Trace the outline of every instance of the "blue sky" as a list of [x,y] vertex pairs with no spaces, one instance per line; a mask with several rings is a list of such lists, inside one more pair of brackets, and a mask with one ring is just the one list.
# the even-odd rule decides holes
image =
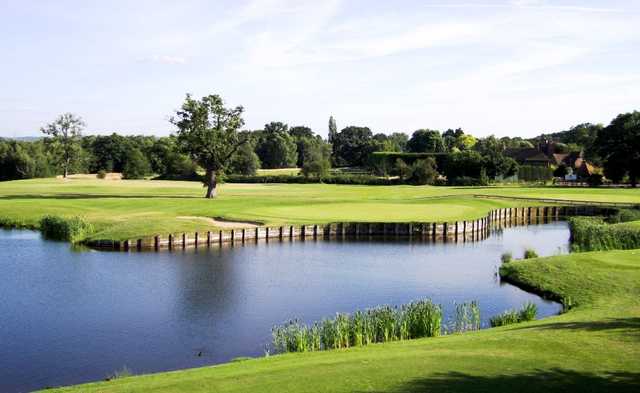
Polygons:
[[167,120],[189,91],[196,96],[218,93],[231,105],[244,105],[247,129],[257,129],[270,120],[308,126],[326,136],[329,115],[334,115],[340,128],[350,125],[368,126],[375,132],[412,131],[419,128],[447,129],[460,127],[477,136],[531,135],[560,130],[581,122],[607,122],[618,113],[640,108],[640,1],[553,1],[549,0],[491,1],[355,1],[351,0],[299,1],[271,0],[225,1],[24,1],[0,0],[0,116],[0,136],[38,135],[38,129],[64,111],[76,112],[88,122],[87,133],[119,132],[165,135],[173,130]]

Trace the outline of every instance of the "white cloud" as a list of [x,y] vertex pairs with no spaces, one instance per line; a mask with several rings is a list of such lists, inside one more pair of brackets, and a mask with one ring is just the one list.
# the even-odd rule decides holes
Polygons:
[[161,64],[178,65],[182,65],[187,63],[186,58],[178,56],[160,55],[154,55],[140,59],[141,62],[157,63]]

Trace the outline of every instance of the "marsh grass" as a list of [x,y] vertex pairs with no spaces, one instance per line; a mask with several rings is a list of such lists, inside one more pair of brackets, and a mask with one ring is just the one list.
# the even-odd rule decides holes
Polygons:
[[[633,249],[640,248],[640,227],[627,224],[623,220],[616,224],[609,224],[603,217],[574,217],[569,220],[571,236],[571,245],[572,251],[578,252],[597,251],[602,251],[620,249]],[[619,213],[617,214],[624,214],[630,217],[631,213]]]
[[537,253],[534,249],[529,248],[525,250],[524,255],[524,259],[528,259],[537,258],[539,257]]
[[442,310],[440,306],[433,303],[429,300],[420,300],[399,307],[381,306],[363,311],[358,311],[352,314],[339,313],[333,318],[328,318],[310,325],[302,323],[298,320],[291,320],[284,324],[276,326],[272,329],[273,345],[275,352],[281,353],[290,352],[306,352],[364,346],[376,343],[405,340],[416,338],[440,336],[442,327]]
[[480,313],[479,305],[477,301],[470,301],[472,302],[461,303],[456,305],[455,310],[454,319],[450,333],[460,333],[470,331],[479,330],[481,326]]
[[93,226],[82,218],[77,216],[69,218],[51,215],[45,215],[40,221],[40,228],[45,238],[55,240],[69,241],[73,243],[79,242],[89,236],[94,230]]
[[504,265],[504,263],[508,263],[512,261],[513,257],[511,252],[506,252],[501,255],[501,261]]
[[537,313],[537,306],[531,302],[526,302],[520,310],[508,310],[491,318],[490,323],[491,327],[496,327],[508,325],[523,322],[535,320]]

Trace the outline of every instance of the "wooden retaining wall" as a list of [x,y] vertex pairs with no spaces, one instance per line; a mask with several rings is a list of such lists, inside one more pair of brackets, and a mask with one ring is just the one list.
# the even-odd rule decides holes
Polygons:
[[205,248],[261,241],[273,241],[317,239],[362,238],[374,237],[393,238],[403,238],[435,242],[455,242],[478,241],[488,237],[491,229],[497,229],[519,225],[545,223],[569,216],[609,214],[613,209],[605,207],[581,205],[577,206],[550,206],[503,208],[490,211],[487,216],[476,220],[449,222],[378,223],[366,222],[333,223],[322,225],[294,225],[237,229],[189,233],[169,234],[164,236],[158,235],[151,238],[134,239],[121,241],[92,241],[86,245],[99,249],[128,251],[139,250],[174,250],[201,247]]

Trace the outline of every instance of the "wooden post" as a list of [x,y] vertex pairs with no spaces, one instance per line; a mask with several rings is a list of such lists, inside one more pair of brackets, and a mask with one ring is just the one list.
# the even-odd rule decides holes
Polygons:
[[198,243],[199,237],[198,232],[195,232],[194,237],[194,244],[195,248],[198,248]]
[[154,248],[157,252],[159,250],[160,246],[160,240],[158,235],[154,236]]
[[223,242],[223,232],[221,229],[219,232],[219,245],[222,246]]
[[186,248],[186,242],[187,238],[186,233],[183,233],[182,236],[182,247],[183,249]]
[[172,250],[174,246],[174,238],[173,234],[169,234],[168,239],[168,245],[170,250]]
[[137,239],[136,242],[136,247],[137,251],[141,251],[142,249],[142,241],[143,243],[142,239]]

